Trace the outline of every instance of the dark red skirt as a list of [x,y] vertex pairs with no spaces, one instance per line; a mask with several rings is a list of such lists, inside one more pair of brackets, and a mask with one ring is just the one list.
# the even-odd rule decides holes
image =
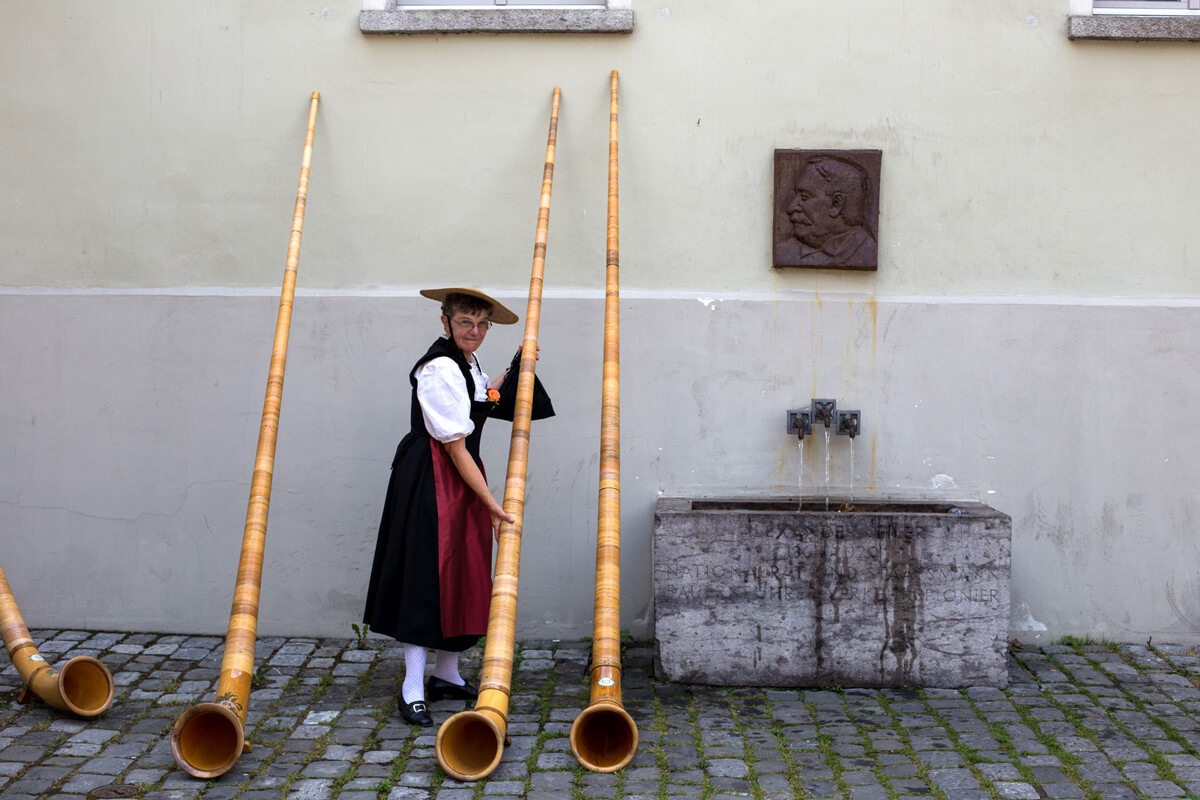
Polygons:
[[458,652],[469,648],[486,632],[491,590],[492,533],[486,505],[465,484],[442,445],[427,435],[410,433],[401,441],[394,460],[381,521],[364,616],[369,628],[405,643]]

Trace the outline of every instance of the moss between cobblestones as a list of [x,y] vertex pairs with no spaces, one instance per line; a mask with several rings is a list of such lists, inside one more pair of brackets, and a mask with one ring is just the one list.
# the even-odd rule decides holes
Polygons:
[[[1002,797],[999,789],[991,778],[986,775],[978,765],[984,761],[978,750],[963,743],[959,734],[952,724],[927,703],[932,715],[943,722],[949,738],[954,745],[957,752],[962,755],[965,763],[984,789],[994,798]],[[1016,758],[1014,751],[1013,758],[1024,776],[1032,785],[1036,784],[1030,769]],[[966,693],[960,691],[960,697],[966,700],[978,717],[986,723],[986,720]],[[996,726],[1003,733],[1011,751],[1011,740],[1006,731]],[[922,691],[922,699],[928,701],[927,693]],[[996,737],[999,743],[1000,738]]]
[[[1141,699],[1127,694],[1127,696],[1140,711],[1147,714],[1151,721],[1162,729],[1169,739],[1177,744],[1189,755],[1200,757],[1200,752],[1194,747],[1165,720],[1157,715],[1149,713]],[[1183,675],[1194,688],[1200,688],[1200,683],[1189,671],[1176,668],[1172,663],[1173,671]],[[1167,655],[1160,653],[1156,648],[1148,647],[1151,651],[1169,663],[1171,663]],[[1192,654],[1196,653],[1196,648],[1191,648],[1188,652]]]
[[333,682],[333,677],[332,673],[326,672],[319,679],[316,689],[313,694],[313,701],[319,700],[322,697],[327,693],[330,686]]
[[[875,748],[874,743],[870,736],[863,731],[861,727],[856,725],[862,738],[864,750],[864,757],[873,760],[878,766],[878,756],[880,752]],[[891,778],[885,774],[877,767],[872,771],[887,794],[888,798],[895,798],[897,794],[892,785]]]
[[825,764],[833,771],[834,782],[840,791],[844,793],[849,791],[848,785],[843,778],[844,769],[837,754],[833,749],[833,737],[827,734],[818,734],[817,740],[820,752],[824,755]]
[[[1171,727],[1167,721],[1158,715],[1145,712],[1149,720],[1160,727],[1169,740],[1180,746],[1184,753],[1193,756],[1198,756],[1200,754],[1184,737]],[[1156,750],[1155,755],[1159,755]]]
[[1084,763],[1082,759],[1063,748],[1056,738],[1042,731],[1038,720],[1029,712],[1028,707],[1017,702],[1014,705],[1024,724],[1034,732],[1036,740],[1045,746],[1050,753],[1060,761],[1063,774],[1075,784],[1089,797],[1098,796],[1088,780],[1084,779],[1077,766]]
[[[1082,759],[1068,753],[1070,760],[1065,759],[1059,754],[1065,752],[1051,736],[1046,738],[1051,738],[1052,744],[1047,744],[1048,748],[1064,762],[1063,772],[1083,789],[1087,800],[1104,800],[1103,795],[1082,776],[1076,765],[1082,763]],[[1082,716],[1077,710],[1049,697],[1051,705],[1060,711],[1081,736],[1093,742],[1103,753],[1103,748],[1093,732],[1083,724]],[[1100,669],[1100,663],[1087,657],[1082,647],[1095,646],[1097,642],[1064,642],[1062,646],[1069,646],[1078,654],[1082,655],[1094,669]],[[1046,653],[1046,658],[1069,678],[1073,678],[1070,666],[1053,657],[1053,653]],[[1140,798],[1144,796],[1131,781],[1126,780],[1121,783],[1126,786]],[[1029,715],[1025,707],[1018,706],[1018,711],[1024,720]],[[1081,693],[1093,700],[1097,699],[1095,694],[1081,688]],[[1124,767],[1125,761],[1113,761],[1113,766],[1120,770]],[[1041,740],[1042,736],[1035,720],[1031,725]],[[1114,724],[1121,730],[1124,726],[1118,720],[1113,719]]]
[[[1015,676],[1016,690],[1006,694],[1022,723],[1010,733],[1001,722],[991,722],[971,693],[958,693],[966,700],[938,704],[928,692],[920,693],[924,709],[914,705],[915,713],[930,714],[954,748],[979,783],[991,797],[998,798],[1005,779],[991,780],[979,765],[988,759],[973,742],[990,751],[993,746],[984,737],[972,738],[965,727],[960,735],[955,723],[970,718],[966,708],[986,725],[1003,756],[999,761],[1012,764],[1023,780],[1042,791],[1033,771],[1017,748],[1026,727],[1037,740],[1036,752],[1048,752],[1056,756],[1063,774],[1091,800],[1100,800],[1099,782],[1084,779],[1083,761],[1059,741],[1066,735],[1093,743],[1105,757],[1103,763],[1121,769],[1126,763],[1104,753],[1105,741],[1096,731],[1110,732],[1137,747],[1135,759],[1155,764],[1154,770],[1145,767],[1145,781],[1153,780],[1154,774],[1187,790],[1178,761],[1160,751],[1167,739],[1175,744],[1165,749],[1196,758],[1200,755],[1187,737],[1193,735],[1196,701],[1180,698],[1156,676],[1163,674],[1146,652],[1163,659],[1173,675],[1184,676],[1193,687],[1198,686],[1194,674],[1186,668],[1196,656],[1184,660],[1181,648],[1158,649],[1112,645],[1085,639],[1065,639],[1030,656],[1017,657],[1037,685],[1036,694],[1022,695],[1023,679]],[[681,790],[670,774],[673,762],[691,770],[693,757],[683,751],[694,746],[699,768],[707,770],[718,753],[731,754],[721,738],[713,739],[700,725],[729,732],[728,713],[741,744],[748,770],[750,792],[756,800],[763,800],[771,793],[763,789],[759,767],[764,758],[776,760],[771,740],[778,746],[783,775],[797,798],[806,798],[802,760],[811,754],[800,754],[787,738],[786,724],[770,716],[771,694],[753,690],[680,688],[660,695],[653,691],[638,723],[657,734],[652,744],[644,742],[639,764],[658,768],[658,781],[641,783],[660,800],[671,800],[670,789]],[[242,761],[253,778],[288,770],[281,783],[270,791],[281,798],[303,778],[303,766],[323,756],[334,740],[361,745],[357,754],[346,751],[347,766],[332,782],[334,799],[343,794],[348,783],[363,770],[364,753],[378,748],[385,727],[392,725],[395,700],[380,701],[372,712],[354,719],[360,729],[350,738],[345,726],[335,726],[312,742],[277,736],[290,728],[278,718],[302,716],[324,697],[326,709],[338,704],[346,706],[362,697],[378,698],[381,683],[393,667],[392,659],[377,659],[355,678],[337,678],[313,668],[288,675],[280,695],[251,717],[257,724],[246,737],[255,743],[255,758],[248,756]],[[823,732],[831,724],[842,724],[836,702],[826,705],[818,699],[802,704],[811,719],[818,722],[816,750],[834,778],[840,792],[847,798],[857,789],[846,781],[847,771],[858,768],[843,753],[861,753],[875,765],[870,767],[887,797],[896,799],[895,779],[884,773],[878,745],[910,762],[918,777],[930,785],[930,795],[947,800],[947,794],[929,779],[930,769],[913,746],[915,739],[905,727],[907,708],[897,711],[890,706],[899,695],[884,693],[873,696],[841,693],[841,710],[854,726],[853,739],[834,730]],[[147,723],[136,732],[161,736],[169,730],[168,716],[179,713],[170,703],[126,700],[139,683],[118,687],[118,702],[125,700],[125,713],[113,714],[111,720],[126,735],[132,726]],[[537,699],[531,710],[542,726],[562,718],[564,696],[575,697],[575,689],[556,693],[562,686],[560,663],[553,670],[516,676],[529,682],[525,696]],[[407,771],[420,730],[405,734],[390,728],[386,736],[400,752],[391,765],[390,777],[381,779],[371,788],[378,800],[385,800]],[[1132,684],[1119,678],[1111,690],[1083,682],[1083,665],[1102,671],[1105,658],[1110,669],[1116,659],[1106,652],[1114,652],[1123,663],[1155,679],[1157,685]],[[560,750],[565,733],[555,724],[551,730],[540,729],[528,765],[525,788],[532,791],[534,775],[547,771],[537,767],[538,756]],[[195,781],[196,797],[229,800],[259,791],[225,783]],[[583,800],[590,795],[587,770],[577,764],[571,770],[570,798]],[[705,771],[682,791],[694,790],[691,796],[707,799],[719,793]],[[1059,669],[1072,683],[1067,694],[1056,684],[1037,680],[1044,666]],[[168,662],[151,668],[161,671],[161,691],[172,694],[181,683],[167,673],[184,662]],[[604,794],[623,796],[628,782],[624,769],[605,785]],[[1067,725],[1039,720],[1038,706],[1060,711]],[[50,731],[55,717],[22,725],[33,733]],[[429,788],[432,797],[444,787],[445,775],[435,768]],[[166,778],[180,774],[172,770],[156,783],[139,784],[139,795],[161,788]],[[10,699],[0,700],[0,717],[18,721]],[[1143,779],[1133,772],[1133,778],[1120,781],[1141,799],[1146,795],[1137,790]],[[764,704],[770,739],[754,738],[765,732],[759,718],[759,703]],[[487,797],[487,781],[478,781],[470,794],[478,800]],[[147,636],[143,645],[168,644],[172,637]],[[141,768],[159,768],[161,753],[142,762]],[[73,733],[54,730],[55,748]],[[422,744],[421,764],[428,764],[426,743]],[[861,744],[862,750],[849,751],[841,744]],[[875,702],[886,716],[874,720]],[[202,668],[217,673],[209,658]],[[1174,716],[1171,705],[1183,710],[1184,716]],[[904,746],[883,743],[893,737]],[[279,672],[274,680],[283,681],[285,672]],[[1127,715],[1113,706],[1129,709]],[[132,765],[118,778],[135,769]]]
[[[666,724],[661,700],[656,696],[651,698],[652,722],[650,728],[659,734],[652,747],[652,752],[654,756],[656,765],[660,772],[659,788],[655,795],[662,800],[668,797],[667,792],[667,787],[669,783],[669,762],[661,739],[666,733]],[[639,747],[645,747],[644,743],[639,742]],[[643,730],[647,727],[644,721],[642,725]]]
[[762,793],[755,779],[753,765],[756,761],[754,754],[753,746],[745,740],[745,726],[741,723],[732,691],[727,689],[724,694],[725,700],[729,708],[731,720],[742,741],[743,760],[748,766],[747,778],[750,783],[752,794],[761,800]]
[[[900,752],[908,758],[914,766],[917,777],[928,785],[932,796],[944,800],[948,800],[945,792],[940,789],[932,779],[929,773],[929,768],[920,760],[917,750],[912,746],[911,739],[906,729],[900,724],[898,714],[892,709],[890,700],[885,696],[881,694],[878,702],[892,720],[891,730],[896,731],[903,746]],[[888,797],[894,797],[895,793],[890,793]]]
[[[339,776],[333,780],[333,797],[340,794],[344,785],[355,777],[363,759],[361,753],[350,761],[350,766]],[[299,763],[306,764],[325,753],[334,734],[331,730],[314,741]],[[374,668],[374,663],[356,683],[355,689],[346,703],[351,704],[362,697],[369,685],[369,678],[363,680]],[[401,775],[415,739],[410,738],[404,750],[393,764],[393,776],[397,777],[397,769]],[[307,706],[319,699],[333,682],[331,674],[327,674],[329,681],[318,681]],[[376,726],[364,742],[364,750],[373,747],[378,731],[386,722],[386,717],[376,716]],[[271,719],[289,693],[285,690],[280,697],[271,702],[263,716],[264,720]],[[375,787],[375,791],[385,797],[392,787],[392,781],[384,779]],[[279,787],[280,795],[286,797],[286,789],[300,777],[300,772],[294,772],[288,776],[285,786]],[[273,748],[271,757],[266,760],[254,776],[261,776],[274,761],[277,753]],[[254,730],[254,735],[279,727],[287,728],[276,722],[272,722],[268,725],[262,724]],[[284,686],[295,686],[299,681],[293,674]]]
[[1061,637],[1051,644],[1055,645],[1071,647],[1078,650],[1084,647],[1092,647],[1099,646],[1108,648],[1113,652],[1119,652],[1119,646],[1103,638],[1095,639],[1091,635],[1077,636],[1068,634]]
[[778,744],[783,762],[787,768],[785,775],[793,791],[799,798],[806,795],[800,783],[800,767],[788,745],[789,741],[786,736],[782,722],[772,716],[771,725],[771,731]]
[[1031,785],[1037,785],[1037,781],[1030,767],[1019,759],[1020,754],[1017,750],[1009,733],[1003,726],[998,723],[988,720],[983,712],[978,707],[976,703],[968,696],[968,702],[977,715],[988,727],[990,732],[998,743],[1002,751],[1008,754],[1011,763],[1017,769],[1023,780]]
[[[535,710],[538,717],[539,731],[529,755],[526,760],[527,772],[525,779],[525,792],[533,791],[532,783],[534,774],[540,771],[538,767],[538,759],[543,752],[546,741],[559,736],[540,729],[550,721],[554,695],[554,683],[547,678],[537,690]],[[513,677],[510,682],[515,684],[518,667],[522,659],[521,653],[522,649],[518,646],[514,654]],[[486,781],[482,781],[476,786],[477,790],[482,790]],[[482,797],[478,792],[474,797]]]
[[[1186,787],[1175,773],[1172,766],[1160,752],[1148,745],[1145,739],[1134,734],[1125,723],[1106,712],[1106,716],[1113,722],[1117,729],[1144,750],[1150,763],[1154,764],[1161,778],[1174,783],[1186,791]],[[1123,696],[1141,713],[1149,720],[1163,730],[1168,739],[1181,746],[1188,755],[1197,756],[1198,752],[1162,718],[1149,712],[1144,701],[1135,695],[1122,690]],[[1142,674],[1143,671],[1127,651],[1118,646],[1114,652],[1121,656],[1122,662],[1132,667]],[[1073,645],[1076,654],[1081,655],[1093,669],[1101,670],[1101,663],[1088,657],[1087,653],[1079,646]],[[1048,658],[1070,677],[1074,677],[1069,664],[1065,664],[1054,658],[1052,654],[1047,654]],[[1098,696],[1081,686],[1080,691],[1094,701],[1098,702]],[[1072,720],[1078,729],[1086,731],[1081,724]],[[1124,783],[1137,792],[1131,780]],[[1051,702],[1061,709],[1061,705],[1051,698]],[[1092,735],[1088,737],[1100,745]],[[1128,762],[1121,761],[1121,766]],[[1139,792],[1139,797],[1144,796]]]
[[[71,734],[67,732],[63,732],[58,737],[50,746],[57,747],[61,745]],[[53,788],[58,789],[72,777],[68,774],[53,783]],[[44,725],[32,726],[30,732],[49,730],[50,724],[48,720]]]
[[703,800],[708,800],[715,792],[707,773],[708,764],[699,719],[699,710],[695,694],[691,693],[687,708],[688,722],[693,732],[694,745],[697,752],[697,768],[704,771],[699,798]]

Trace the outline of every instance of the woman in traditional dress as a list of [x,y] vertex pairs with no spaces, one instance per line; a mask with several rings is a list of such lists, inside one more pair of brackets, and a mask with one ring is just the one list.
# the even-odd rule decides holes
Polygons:
[[[363,620],[370,628],[404,643],[406,671],[398,701],[401,717],[410,724],[433,725],[426,703],[444,698],[475,699],[477,690],[458,674],[458,656],[486,633],[491,587],[491,548],[501,523],[515,521],[489,491],[479,454],[480,434],[489,412],[498,399],[502,374],[491,386],[475,355],[491,325],[517,323],[517,315],[489,296],[475,289],[457,287],[421,291],[421,295],[441,302],[443,333],[411,369],[411,430],[399,444],[393,463],[377,543]],[[423,683],[427,654],[432,649],[437,653],[432,677]]]

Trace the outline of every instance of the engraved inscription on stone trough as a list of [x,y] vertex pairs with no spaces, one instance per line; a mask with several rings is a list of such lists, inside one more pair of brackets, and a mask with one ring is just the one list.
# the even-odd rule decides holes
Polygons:
[[878,269],[879,183],[882,153],[876,150],[827,151],[819,150],[776,150],[774,171],[773,266],[871,270]]
[[1005,661],[1009,612],[1010,518],[982,504],[963,504],[955,514],[921,511],[888,513],[788,512],[726,509],[693,511],[689,500],[661,498],[656,509],[654,549],[655,618],[660,671],[671,680],[722,685],[1003,686],[1008,682]]

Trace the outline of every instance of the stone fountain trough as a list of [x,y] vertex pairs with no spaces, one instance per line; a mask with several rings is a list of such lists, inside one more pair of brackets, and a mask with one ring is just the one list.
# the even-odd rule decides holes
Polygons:
[[782,500],[662,498],[656,502],[653,565],[658,674],[672,681],[716,685],[882,687],[1005,687],[1010,595],[1011,519],[981,503],[856,502],[852,510],[841,511],[841,502]]

